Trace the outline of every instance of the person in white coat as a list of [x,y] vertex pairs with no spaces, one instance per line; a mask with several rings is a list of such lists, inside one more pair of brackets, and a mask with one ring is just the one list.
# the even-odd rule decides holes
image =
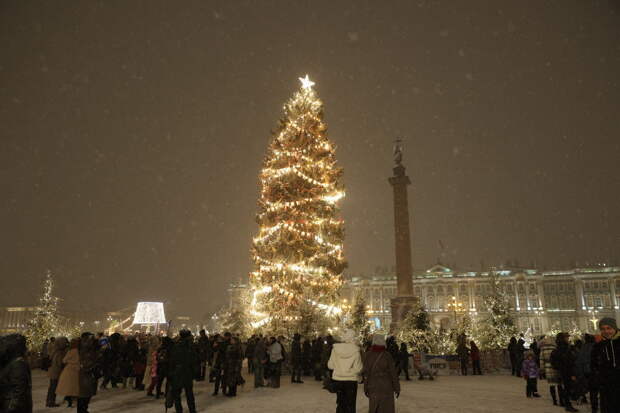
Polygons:
[[359,376],[363,369],[363,364],[360,349],[356,342],[356,335],[354,331],[350,330],[346,330],[341,337],[341,343],[334,344],[328,363],[328,367],[332,371],[332,379],[337,395],[337,408],[336,413],[355,413],[358,382]]

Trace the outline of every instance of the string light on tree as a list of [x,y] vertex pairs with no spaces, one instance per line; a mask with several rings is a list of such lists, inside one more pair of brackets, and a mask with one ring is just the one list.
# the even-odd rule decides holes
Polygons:
[[[336,304],[338,292],[342,284],[341,275],[346,265],[343,254],[344,224],[339,217],[339,203],[346,194],[341,183],[342,169],[337,166],[334,145],[328,140],[323,115],[323,105],[313,88],[315,84],[307,75],[300,79],[301,87],[284,106],[284,113],[270,143],[260,176],[261,188],[257,218],[260,230],[253,240],[252,255],[255,269],[250,275],[252,294],[250,309],[253,327],[269,326],[274,331],[297,329],[304,323],[305,328],[316,329],[322,317],[338,315],[342,311]],[[308,320],[312,320],[313,326],[308,326]]]
[[60,326],[61,320],[58,314],[58,305],[59,299],[53,294],[54,286],[54,281],[52,273],[49,269],[43,282],[43,291],[33,318],[27,324],[26,336],[32,349],[40,349],[45,340],[56,335],[60,332]]

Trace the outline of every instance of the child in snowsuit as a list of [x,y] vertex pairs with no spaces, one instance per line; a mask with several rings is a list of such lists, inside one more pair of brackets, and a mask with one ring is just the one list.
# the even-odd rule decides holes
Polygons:
[[534,354],[532,351],[528,351],[525,356],[525,359],[522,364],[521,374],[526,381],[526,395],[528,398],[533,397],[540,397],[537,390],[537,382],[539,375],[539,368],[535,360]]

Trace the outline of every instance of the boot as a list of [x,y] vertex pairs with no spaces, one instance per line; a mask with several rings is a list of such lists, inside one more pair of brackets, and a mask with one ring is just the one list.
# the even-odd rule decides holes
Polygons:
[[569,412],[573,412],[571,413],[578,412],[579,410],[574,408],[572,405],[568,404],[565,408],[566,411]]

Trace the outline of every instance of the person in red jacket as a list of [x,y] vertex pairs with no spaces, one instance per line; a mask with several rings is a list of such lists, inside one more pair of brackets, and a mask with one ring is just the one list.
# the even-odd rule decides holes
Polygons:
[[472,361],[473,371],[473,375],[482,375],[480,361],[480,351],[473,339],[470,343],[470,357]]

